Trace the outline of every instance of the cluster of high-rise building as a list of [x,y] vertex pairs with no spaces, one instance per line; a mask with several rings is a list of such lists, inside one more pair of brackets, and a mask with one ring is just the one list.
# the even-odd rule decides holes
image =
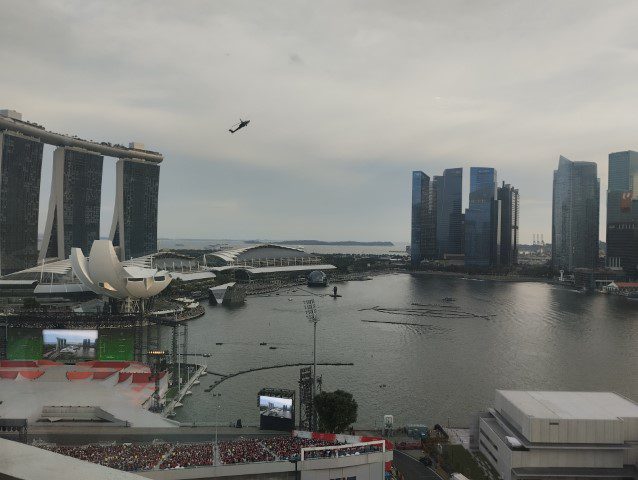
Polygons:
[[[100,238],[100,221],[103,156],[118,157],[116,168],[116,200],[110,238],[119,249],[118,253],[121,260],[157,252],[157,224],[159,180],[159,164],[163,159],[162,154],[145,150],[141,144],[132,144],[128,147],[84,140],[47,131],[39,125],[23,121],[20,113],[10,110],[0,110],[0,276],[35,266],[39,262],[55,259],[68,259],[72,247],[79,247],[87,255],[93,242]],[[40,182],[44,143],[55,145],[51,191],[44,234],[40,248],[38,244],[38,229]]]
[[[597,165],[593,162],[574,162],[560,156],[558,168],[554,172],[552,228],[552,266],[556,271],[561,270],[572,272],[576,269],[596,269],[603,266],[599,252],[599,228],[600,182],[597,176]],[[610,269],[623,270],[627,275],[634,276],[638,275],[638,153],[633,151],[609,153],[606,237],[607,250],[605,266]]]
[[492,168],[472,167],[470,173],[469,207],[462,213],[462,168],[446,169],[442,176],[431,177],[420,171],[413,171],[412,176],[411,258],[414,269],[424,260],[453,260],[457,262],[463,259],[465,266],[491,269],[508,268],[517,263],[518,226],[519,222],[519,191],[506,183],[498,187],[496,170]]

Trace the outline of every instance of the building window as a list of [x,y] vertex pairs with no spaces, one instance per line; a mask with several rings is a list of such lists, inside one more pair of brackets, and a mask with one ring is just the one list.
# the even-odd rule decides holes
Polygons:
[[498,463],[498,461],[494,454],[491,451],[485,444],[482,440],[480,440],[480,444],[485,450],[493,460],[496,463]]

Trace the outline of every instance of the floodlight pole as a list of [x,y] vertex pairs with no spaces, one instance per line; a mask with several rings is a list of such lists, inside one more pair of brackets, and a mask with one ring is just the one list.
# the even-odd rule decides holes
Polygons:
[[219,411],[221,407],[219,397],[221,397],[221,393],[214,393],[213,392],[212,397],[217,397],[217,398],[215,403],[217,403],[216,407],[215,424],[215,444],[218,449],[218,427]]
[[316,409],[315,405],[316,385],[316,375],[317,371],[316,356],[316,336],[318,319],[316,305],[313,298],[309,300],[304,300],[304,307],[306,316],[313,324],[313,371],[312,394],[312,407],[311,430],[316,430]]
[[[316,356],[316,344],[317,322],[316,318],[313,322],[313,331],[314,329],[313,338],[313,384],[312,386],[313,404],[316,393],[316,375],[317,371]],[[313,427],[316,428],[315,421],[316,413],[313,407]]]

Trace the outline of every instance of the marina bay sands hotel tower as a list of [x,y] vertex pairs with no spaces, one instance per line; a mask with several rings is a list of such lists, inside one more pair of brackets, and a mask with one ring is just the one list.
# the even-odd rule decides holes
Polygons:
[[[157,226],[159,179],[159,165],[164,159],[160,153],[145,150],[143,145],[133,142],[128,147],[84,140],[47,131],[42,126],[22,120],[21,113],[9,110],[0,110],[0,276],[35,266],[38,262],[69,258],[72,247],[80,247],[87,256],[94,240],[100,239],[100,220],[102,176],[104,156],[118,158],[116,165],[116,197],[112,224],[109,234],[121,260],[146,255],[157,251]],[[40,180],[44,144],[55,145],[51,191],[42,243],[38,249],[38,228]]]

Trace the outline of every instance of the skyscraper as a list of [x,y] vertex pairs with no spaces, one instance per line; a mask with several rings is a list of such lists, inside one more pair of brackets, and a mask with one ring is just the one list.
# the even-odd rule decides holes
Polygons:
[[501,203],[501,231],[500,254],[500,265],[506,267],[510,267],[518,263],[518,248],[519,210],[519,191],[510,185],[503,182],[502,186],[498,188],[498,199]]
[[432,179],[428,193],[428,198],[427,209],[425,213],[425,221],[424,238],[425,244],[422,252],[423,258],[430,259],[438,258],[437,241],[437,235],[438,221],[437,216],[438,206],[442,198],[443,184],[443,177],[435,175]]
[[470,171],[470,186],[469,207],[466,211],[465,218],[465,265],[473,267],[498,267],[500,256],[500,201],[496,198],[497,188],[497,172],[494,168],[472,167]]
[[158,207],[159,177],[159,164],[147,162],[141,160],[119,159],[116,165],[116,198],[113,221],[110,236],[114,246],[119,246],[119,253],[121,261],[157,252],[157,229]]
[[38,252],[37,248],[38,232],[39,199],[43,144],[39,140],[14,132],[5,131],[0,133],[0,276],[34,266],[37,261]]
[[54,153],[52,183],[49,207],[43,240],[40,253],[40,259],[51,258],[68,259],[73,247],[81,248],[84,254],[88,254],[94,240],[99,239],[101,190],[103,165],[103,156],[82,149],[67,147],[58,147]]
[[606,231],[607,253],[607,266],[615,268],[621,268],[627,273],[633,275],[638,274],[638,152],[629,151],[609,153],[609,164],[607,202],[607,226]]
[[411,259],[411,264],[413,268],[418,267],[425,254],[426,244],[426,225],[429,197],[430,179],[428,175],[421,171],[412,171],[412,199],[411,222],[411,245],[410,249]]
[[437,205],[437,213],[436,236],[439,257],[443,257],[447,253],[456,254],[464,253],[461,248],[463,242],[461,238],[462,233],[462,168],[445,169],[441,180],[441,187]]
[[599,255],[599,205],[600,187],[597,175],[597,165],[593,162],[574,162],[560,155],[558,169],[554,171],[553,188],[552,229],[552,265],[555,270],[561,270],[572,271],[576,268],[596,269]]

